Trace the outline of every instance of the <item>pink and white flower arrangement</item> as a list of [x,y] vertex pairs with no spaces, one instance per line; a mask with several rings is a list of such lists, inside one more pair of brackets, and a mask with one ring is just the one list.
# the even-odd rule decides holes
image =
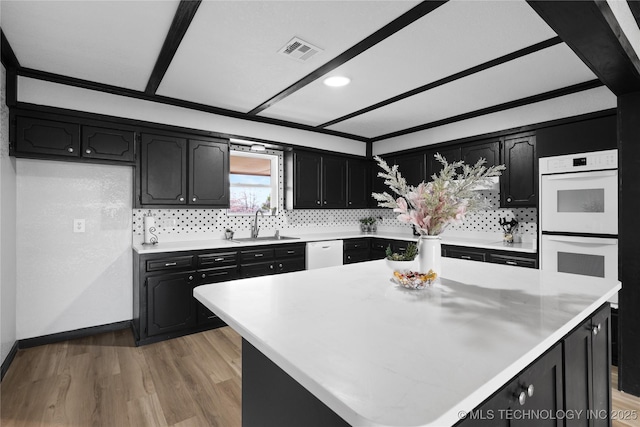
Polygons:
[[385,161],[378,156],[374,157],[384,172],[378,172],[378,176],[385,179],[385,184],[396,194],[382,193],[371,193],[378,202],[378,206],[391,208],[400,215],[396,218],[404,223],[413,224],[422,235],[440,235],[449,224],[462,222],[467,214],[489,207],[489,202],[478,192],[473,189],[479,185],[488,184],[492,177],[500,176],[505,167],[504,165],[492,166],[488,168],[484,166],[485,159],[481,159],[473,166],[466,165],[463,161],[449,163],[439,153],[434,156],[444,166],[439,174],[431,176],[432,182],[423,182],[416,186],[408,185],[398,170],[398,166],[389,167]]

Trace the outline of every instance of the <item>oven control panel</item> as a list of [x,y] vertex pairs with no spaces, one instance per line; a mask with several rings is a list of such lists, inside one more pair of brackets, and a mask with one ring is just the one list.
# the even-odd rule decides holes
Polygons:
[[618,153],[616,149],[610,150],[570,155],[558,156],[543,158],[539,158],[539,174],[545,174],[572,172],[589,171],[609,169],[617,169],[618,165]]

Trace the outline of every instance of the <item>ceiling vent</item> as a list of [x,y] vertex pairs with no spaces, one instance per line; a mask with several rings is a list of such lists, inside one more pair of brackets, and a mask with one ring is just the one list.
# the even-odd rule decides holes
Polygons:
[[304,62],[323,50],[307,42],[296,37],[294,37],[284,46],[278,51],[278,53],[301,62]]

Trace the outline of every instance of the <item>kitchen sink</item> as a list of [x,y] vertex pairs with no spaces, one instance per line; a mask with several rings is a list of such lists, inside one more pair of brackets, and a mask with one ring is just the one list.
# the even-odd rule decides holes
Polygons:
[[229,240],[237,243],[248,242],[272,241],[293,240],[299,239],[299,237],[282,236],[261,236],[257,237],[235,238]]

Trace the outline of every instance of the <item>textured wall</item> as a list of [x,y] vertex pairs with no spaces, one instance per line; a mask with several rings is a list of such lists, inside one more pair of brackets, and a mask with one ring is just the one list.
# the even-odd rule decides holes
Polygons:
[[16,267],[16,182],[15,159],[8,156],[8,134],[9,114],[6,103],[5,69],[2,65],[1,85],[0,116],[0,361],[3,363],[16,340],[16,294],[17,290]]
[[[17,317],[17,338],[22,339],[132,319],[132,278],[131,221],[133,174],[132,167],[21,159],[17,163],[17,270],[18,274]],[[75,219],[85,219],[86,233],[73,233],[73,221]]]

